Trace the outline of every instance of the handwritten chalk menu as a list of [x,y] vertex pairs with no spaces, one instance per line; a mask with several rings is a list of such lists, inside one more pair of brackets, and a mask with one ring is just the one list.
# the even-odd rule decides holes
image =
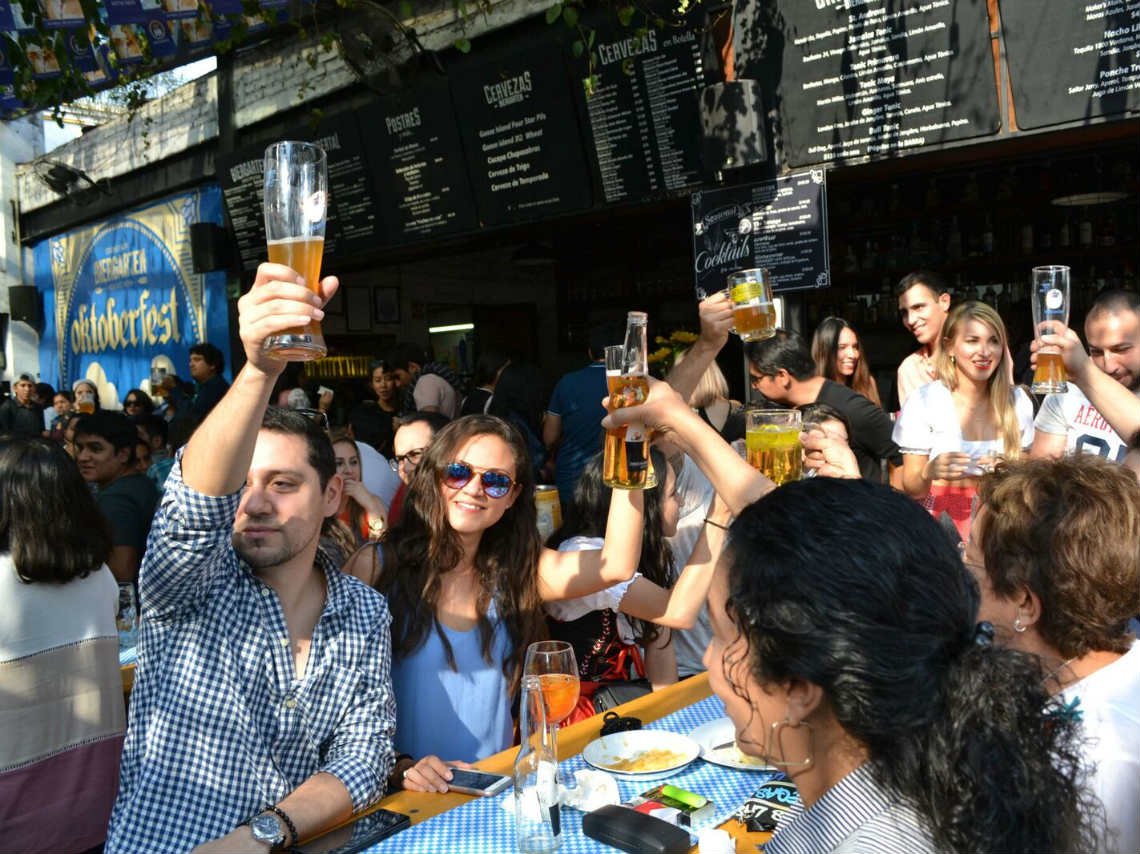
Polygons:
[[547,46],[527,50],[453,69],[451,76],[453,102],[466,155],[466,161],[480,219],[484,225],[496,225],[589,207],[591,203],[590,181],[562,52]]
[[370,144],[369,156],[372,163],[387,236],[398,243],[476,227],[478,222],[465,168],[447,82],[438,81],[380,100],[376,106],[358,117]]
[[998,132],[1000,121],[985,0],[862,0],[858,2],[810,2],[806,0],[781,0],[783,51],[780,114],[788,163],[798,165],[897,155],[959,139]]
[[216,171],[228,214],[232,231],[244,270],[253,269],[267,257],[262,204],[263,196],[263,164],[264,146],[256,146],[239,150],[228,155],[219,154],[216,161]]
[[[681,29],[648,29],[638,32],[628,27],[606,26],[599,22],[596,29],[594,83],[592,92],[587,94],[585,85],[579,88],[582,110],[589,119],[595,167],[606,203],[638,199],[663,190],[683,189],[701,182],[700,136],[694,129],[700,127],[698,96],[706,82],[698,42],[694,32]],[[589,74],[585,59],[574,64],[575,73],[584,80]],[[598,18],[612,21],[612,14]]]
[[303,138],[320,146],[326,150],[329,191],[329,201],[326,228],[325,255],[343,257],[353,252],[374,246],[381,238],[382,223],[375,198],[375,193],[355,116],[350,114],[333,118],[319,124],[313,133]]
[[725,288],[728,274],[740,269],[765,268],[772,274],[773,290],[778,292],[827,287],[829,283],[829,255],[827,249],[826,186],[824,169],[815,169],[763,182],[695,193],[691,196],[695,285],[698,299]]
[[1065,3],[1050,3],[1045,14],[1039,0],[1001,0],[1001,12],[1017,126],[1027,129],[1130,112],[1140,111],[1140,0],[1087,0]]

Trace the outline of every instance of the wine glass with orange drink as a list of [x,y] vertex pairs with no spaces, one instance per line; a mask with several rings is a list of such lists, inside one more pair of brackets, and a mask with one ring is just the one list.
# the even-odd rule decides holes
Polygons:
[[[547,742],[557,758],[557,733],[559,724],[570,716],[577,704],[580,690],[580,680],[577,662],[572,646],[565,641],[540,641],[530,645],[527,650],[524,665],[524,675],[537,675],[544,701],[547,731],[546,736]],[[560,773],[560,782],[564,782]]]

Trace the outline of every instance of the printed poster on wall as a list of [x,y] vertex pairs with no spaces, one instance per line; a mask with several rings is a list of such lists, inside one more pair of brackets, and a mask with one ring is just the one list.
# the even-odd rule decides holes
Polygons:
[[200,341],[210,341],[228,354],[229,337],[224,273],[194,274],[189,225],[202,221],[222,225],[221,192],[217,186],[207,186],[44,241],[33,246],[35,283],[43,300],[45,324],[40,343],[41,375],[68,387],[80,377],[95,381],[104,407],[117,407],[130,388],[146,387],[154,367],[188,378],[189,348]]

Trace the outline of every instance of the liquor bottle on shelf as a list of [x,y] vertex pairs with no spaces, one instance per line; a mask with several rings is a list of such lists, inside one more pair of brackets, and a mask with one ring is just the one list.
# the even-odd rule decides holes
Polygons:
[[1094,233],[1092,220],[1087,207],[1082,209],[1081,219],[1079,225],[1079,244],[1081,248],[1085,249],[1093,247],[1094,237]]
[[1046,224],[1041,224],[1035,229],[1037,238],[1037,248],[1042,251],[1050,251],[1053,247],[1053,236],[1052,229]]
[[951,223],[947,242],[946,255],[948,261],[953,262],[961,260],[962,256],[962,237],[958,222],[957,215],[951,217]]
[[982,252],[986,255],[991,255],[994,251],[994,232],[992,218],[990,214],[986,214],[982,234]]
[[1021,224],[1019,236],[1020,246],[1022,253],[1028,255],[1033,253],[1034,249],[1034,227],[1031,220],[1026,220]]
[[1067,211],[1058,232],[1058,248],[1067,249],[1072,246],[1072,230],[1069,211]]
[[962,202],[966,204],[977,204],[980,200],[980,190],[975,171],[971,172],[963,191]]
[[1105,248],[1110,248],[1116,246],[1116,219],[1115,214],[1109,211],[1104,219],[1102,228],[1098,237],[1098,245]]

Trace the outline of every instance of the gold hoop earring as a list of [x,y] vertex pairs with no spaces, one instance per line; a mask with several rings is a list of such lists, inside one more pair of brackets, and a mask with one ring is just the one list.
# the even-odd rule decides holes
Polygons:
[[[785,720],[772,723],[765,754],[768,764],[783,768],[806,768],[812,765],[814,760],[814,729],[805,721],[793,723],[786,717]],[[808,743],[807,756],[803,760],[795,761],[788,760],[784,757],[780,733],[785,726],[795,729],[806,727],[808,731]],[[774,758],[778,747],[781,759]]]

